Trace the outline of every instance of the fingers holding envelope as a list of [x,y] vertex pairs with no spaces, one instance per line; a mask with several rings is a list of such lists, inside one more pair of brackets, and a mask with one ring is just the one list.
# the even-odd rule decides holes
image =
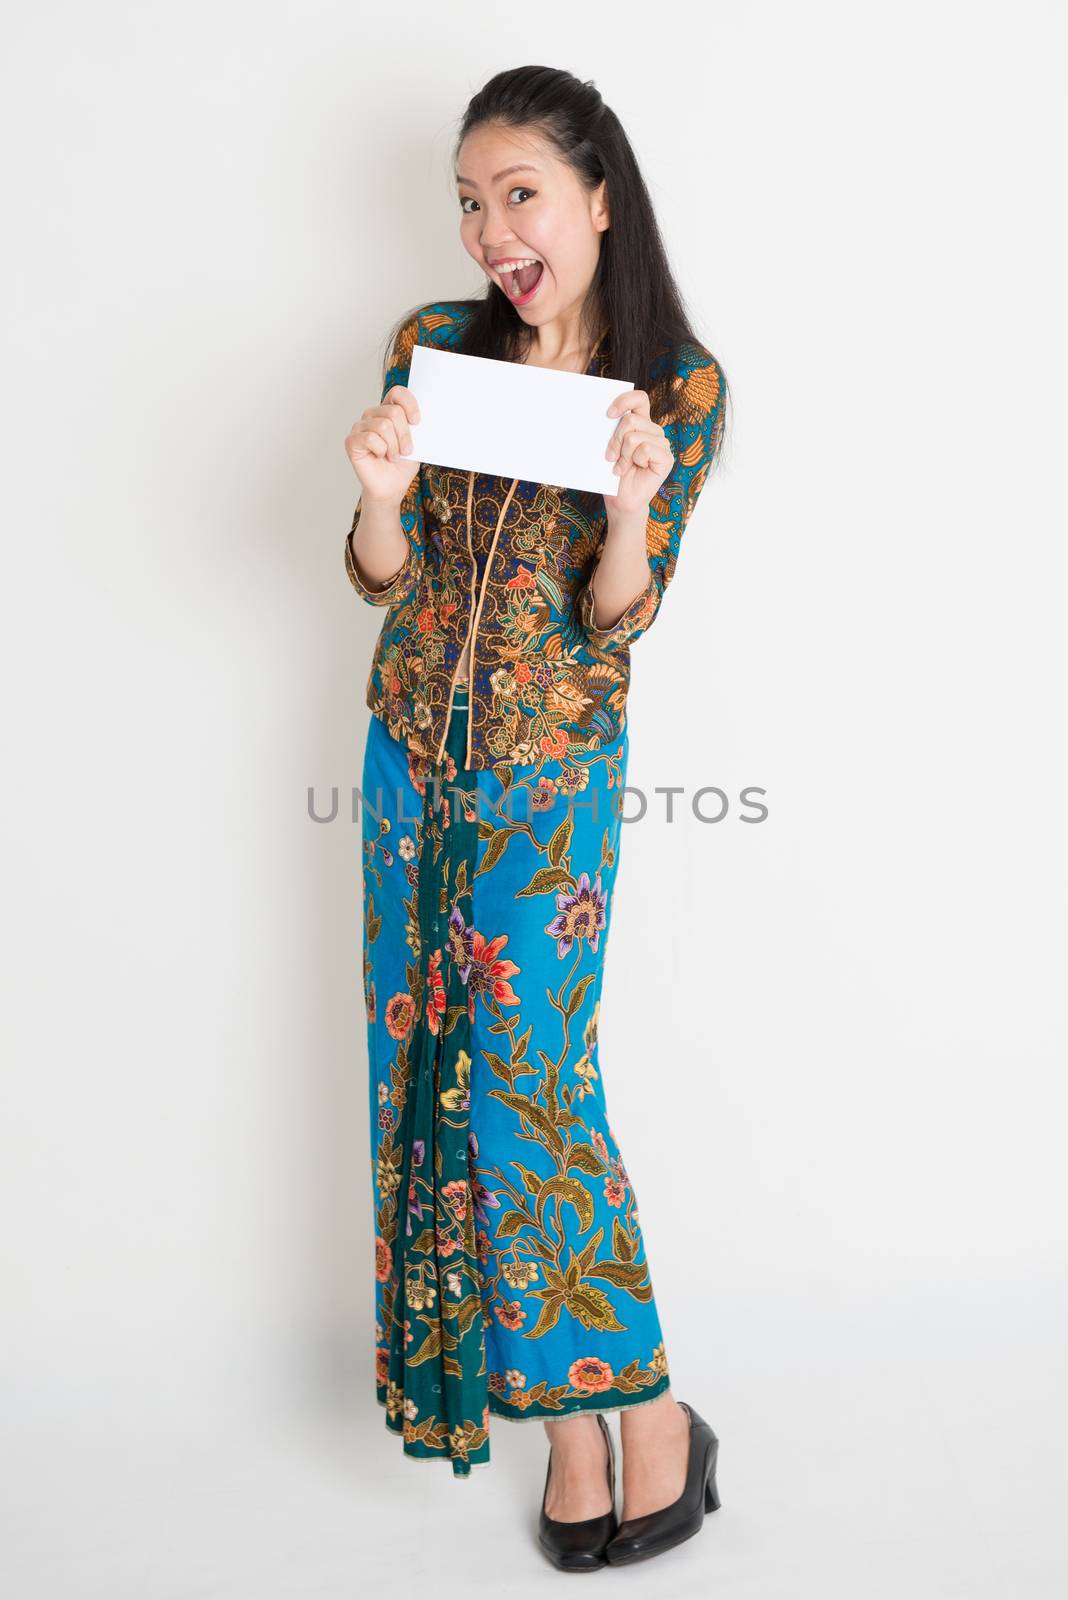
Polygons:
[[647,506],[674,466],[674,455],[664,429],[651,419],[648,393],[633,389],[617,397],[608,408],[608,416],[620,416],[606,451],[606,458],[614,462],[614,469],[620,481],[616,496],[605,496],[606,504],[613,510],[629,510]]
[[349,432],[345,442],[346,450],[367,499],[401,502],[412,479],[420,469],[420,462],[400,459],[411,451],[413,443],[409,427],[421,419],[414,394],[404,385],[396,385],[389,390],[381,403],[367,408]]

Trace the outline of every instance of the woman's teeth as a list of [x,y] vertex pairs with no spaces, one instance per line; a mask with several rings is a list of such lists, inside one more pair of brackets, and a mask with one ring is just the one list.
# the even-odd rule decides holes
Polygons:
[[535,258],[518,258],[513,262],[504,264],[498,269],[509,296],[516,303],[524,303],[532,296],[541,280],[543,273],[543,263]]

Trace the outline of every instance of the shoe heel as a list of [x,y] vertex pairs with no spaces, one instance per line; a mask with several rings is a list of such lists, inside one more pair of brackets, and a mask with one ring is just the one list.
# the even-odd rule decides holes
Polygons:
[[704,1498],[705,1511],[709,1512],[719,1508],[721,1504],[716,1485],[715,1471],[714,1470],[706,1482]]

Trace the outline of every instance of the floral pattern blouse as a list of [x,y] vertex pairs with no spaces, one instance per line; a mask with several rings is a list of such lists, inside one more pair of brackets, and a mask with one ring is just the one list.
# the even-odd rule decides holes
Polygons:
[[[470,640],[470,711],[465,767],[529,766],[541,759],[591,753],[617,737],[624,725],[632,643],[651,626],[676,567],[681,540],[703,486],[722,424],[723,371],[711,353],[695,343],[659,357],[649,388],[652,417],[666,430],[676,464],[649,506],[646,540],[650,581],[612,628],[595,627],[591,585],[608,525],[601,494],[425,464],[414,477],[400,509],[408,550],[402,568],[383,589],[368,589],[354,565],[351,537],[359,523],[359,502],[345,544],[345,569],[354,588],[367,603],[388,607],[372,659],[366,694],[368,707],[417,758],[442,759],[456,675],[466,641]],[[397,335],[383,382],[382,399],[394,385],[407,383],[414,345],[457,348],[471,304],[445,301],[430,304],[409,318]],[[607,362],[607,342],[601,342],[586,372],[602,376]]]

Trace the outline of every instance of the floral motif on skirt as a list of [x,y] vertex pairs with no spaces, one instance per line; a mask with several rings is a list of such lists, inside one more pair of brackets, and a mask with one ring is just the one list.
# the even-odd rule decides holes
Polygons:
[[423,762],[372,717],[363,774],[364,981],[368,1023],[375,1230],[376,1386],[387,1424],[412,1457],[450,1460],[456,1476],[489,1459],[489,1418],[557,1418],[577,1411],[619,1409],[655,1398],[668,1386],[668,1370],[634,1191],[607,1120],[597,1041],[597,1021],[621,831],[619,811],[627,764],[628,730],[582,758],[550,757],[532,767],[465,770],[466,696],[458,691],[441,764]]

